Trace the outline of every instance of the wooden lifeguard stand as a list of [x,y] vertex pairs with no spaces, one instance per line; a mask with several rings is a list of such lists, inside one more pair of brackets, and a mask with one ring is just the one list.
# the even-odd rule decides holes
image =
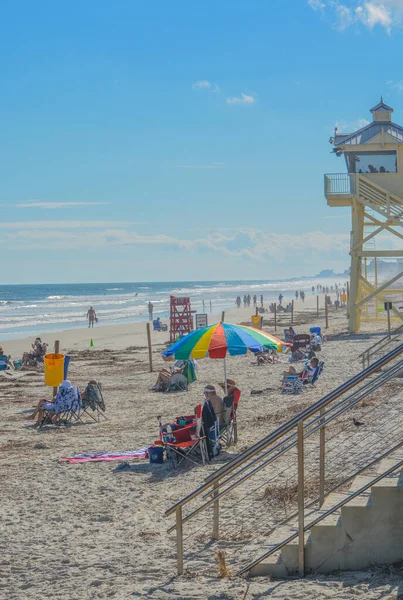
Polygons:
[[[403,287],[396,282],[403,276],[402,264],[400,260],[403,256],[402,233],[403,217],[403,128],[392,122],[393,108],[385,104],[382,100],[371,109],[373,121],[364,127],[353,133],[337,133],[337,127],[329,142],[334,146],[333,151],[338,157],[344,156],[348,173],[325,174],[325,193],[328,205],[335,207],[352,207],[352,222],[350,242],[351,269],[348,308],[349,332],[356,332],[360,330],[361,320],[377,319],[386,299],[390,301],[400,294],[399,303],[403,301],[403,290],[394,288]],[[398,318],[403,319],[403,314],[394,305],[392,311]],[[380,267],[385,267],[383,275],[380,271]],[[391,258],[397,260],[387,263]],[[378,261],[382,258],[388,261]]]
[[193,320],[192,313],[197,312],[191,310],[190,297],[180,297],[170,296],[170,341],[173,342],[176,340],[177,336],[181,336],[192,331],[193,331]]

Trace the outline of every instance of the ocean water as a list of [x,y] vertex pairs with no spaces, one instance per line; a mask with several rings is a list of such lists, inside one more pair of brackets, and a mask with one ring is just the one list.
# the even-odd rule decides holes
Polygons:
[[331,286],[336,282],[342,286],[343,280],[306,279],[284,281],[231,281],[215,282],[207,281],[179,282],[76,284],[6,285],[0,285],[0,340],[40,335],[47,332],[82,327],[86,325],[86,312],[91,305],[95,308],[100,325],[148,320],[147,304],[150,300],[154,306],[154,315],[166,319],[169,315],[169,307],[170,295],[190,297],[193,309],[202,312],[204,300],[206,312],[210,312],[210,300],[214,314],[233,307],[237,296],[247,294],[263,296],[266,304],[275,300],[281,291],[286,297],[298,289],[311,293],[311,287],[318,284]]

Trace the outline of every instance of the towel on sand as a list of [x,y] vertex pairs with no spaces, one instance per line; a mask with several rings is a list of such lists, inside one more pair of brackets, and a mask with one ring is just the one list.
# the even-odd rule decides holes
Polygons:
[[131,459],[138,460],[148,458],[148,448],[143,448],[139,450],[135,450],[118,452],[97,452],[77,454],[71,457],[66,457],[60,458],[58,462],[67,462],[67,464],[71,464],[87,462],[97,462],[102,461],[106,462],[119,461],[126,461]]

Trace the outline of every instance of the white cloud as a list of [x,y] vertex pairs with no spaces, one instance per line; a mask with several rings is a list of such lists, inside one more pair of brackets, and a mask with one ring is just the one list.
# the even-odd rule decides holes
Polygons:
[[209,90],[215,92],[219,92],[220,90],[219,86],[218,85],[207,80],[199,80],[192,84],[192,88],[196,90]]
[[389,88],[398,90],[399,92],[403,91],[403,80],[396,81],[390,80],[386,82],[386,84]]
[[132,224],[127,222],[121,221],[114,222],[112,221],[68,221],[62,220],[60,221],[37,221],[15,222],[0,222],[0,229],[17,230],[25,230],[34,229],[38,230],[59,229],[71,229],[82,228],[99,229],[111,227],[126,227]]
[[333,15],[336,25],[339,29],[343,30],[352,25],[357,24],[361,24],[371,30],[376,26],[383,27],[389,34],[393,27],[397,27],[401,24],[403,16],[403,0],[351,0],[347,4],[337,0],[307,0],[308,5],[315,11],[327,12]]
[[350,122],[336,122],[334,127],[337,127],[339,133],[352,133],[366,126],[371,122],[364,118],[358,118],[357,120]]
[[342,30],[346,29],[349,26],[354,22],[354,19],[352,11],[350,8],[344,5],[336,4],[335,8],[337,23],[338,28]]
[[240,97],[230,97],[225,100],[229,104],[246,104],[250,105],[255,103],[256,100],[255,100],[254,96],[248,95],[243,93],[242,92]]
[[124,227],[122,223],[84,222],[50,222],[0,224],[0,243],[10,249],[23,250],[38,249],[38,242],[51,245],[52,249],[64,249],[68,243],[69,249],[88,249],[93,248],[106,249],[130,247],[138,245],[152,245],[160,248],[165,246],[199,253],[212,252],[217,256],[229,256],[262,261],[274,257],[279,263],[294,257],[296,247],[307,259],[327,253],[332,257],[337,251],[348,254],[349,244],[349,234],[326,234],[319,231],[314,231],[299,235],[276,233],[249,228],[217,230],[212,229],[200,237],[189,236],[182,239],[163,234],[144,235]]
[[[363,6],[358,6],[355,11],[357,19],[359,20],[370,29],[373,29],[376,24],[382,26],[389,31],[394,19],[392,12],[387,8],[383,2],[372,1],[370,2],[364,2]],[[400,20],[400,16],[399,18],[396,12],[396,19]]]
[[308,0],[308,4],[312,9],[316,11],[324,9],[326,5],[320,0]]
[[81,206],[87,206],[106,205],[110,204],[106,202],[53,202],[31,201],[21,202],[15,204],[14,206],[20,208],[34,208],[53,209],[74,207]]

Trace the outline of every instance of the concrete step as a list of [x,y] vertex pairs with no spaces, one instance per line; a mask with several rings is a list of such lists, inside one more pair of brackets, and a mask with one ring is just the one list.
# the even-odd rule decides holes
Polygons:
[[[398,455],[398,453],[397,453],[392,456],[394,457],[383,459],[379,464],[377,470],[377,474],[381,474],[385,472],[387,470],[394,467],[395,464],[401,460],[403,460],[403,452],[402,454],[400,450]],[[394,474],[398,473],[401,475],[403,467],[398,467],[396,471]]]
[[[370,487],[367,491],[352,499],[345,505],[325,518],[311,529],[310,535],[305,535],[305,561],[306,571],[327,572],[334,570],[363,568],[373,563],[392,562],[399,559],[403,552],[403,521],[400,516],[403,512],[403,498],[402,469],[398,470]],[[296,575],[298,571],[298,537],[258,565],[251,571],[251,575],[271,575],[281,578]],[[329,495],[321,508],[306,519],[306,524],[335,506],[365,485],[370,484],[376,476],[357,476],[350,485],[349,493],[336,492]],[[393,466],[398,458],[382,460],[379,471],[383,472]]]

